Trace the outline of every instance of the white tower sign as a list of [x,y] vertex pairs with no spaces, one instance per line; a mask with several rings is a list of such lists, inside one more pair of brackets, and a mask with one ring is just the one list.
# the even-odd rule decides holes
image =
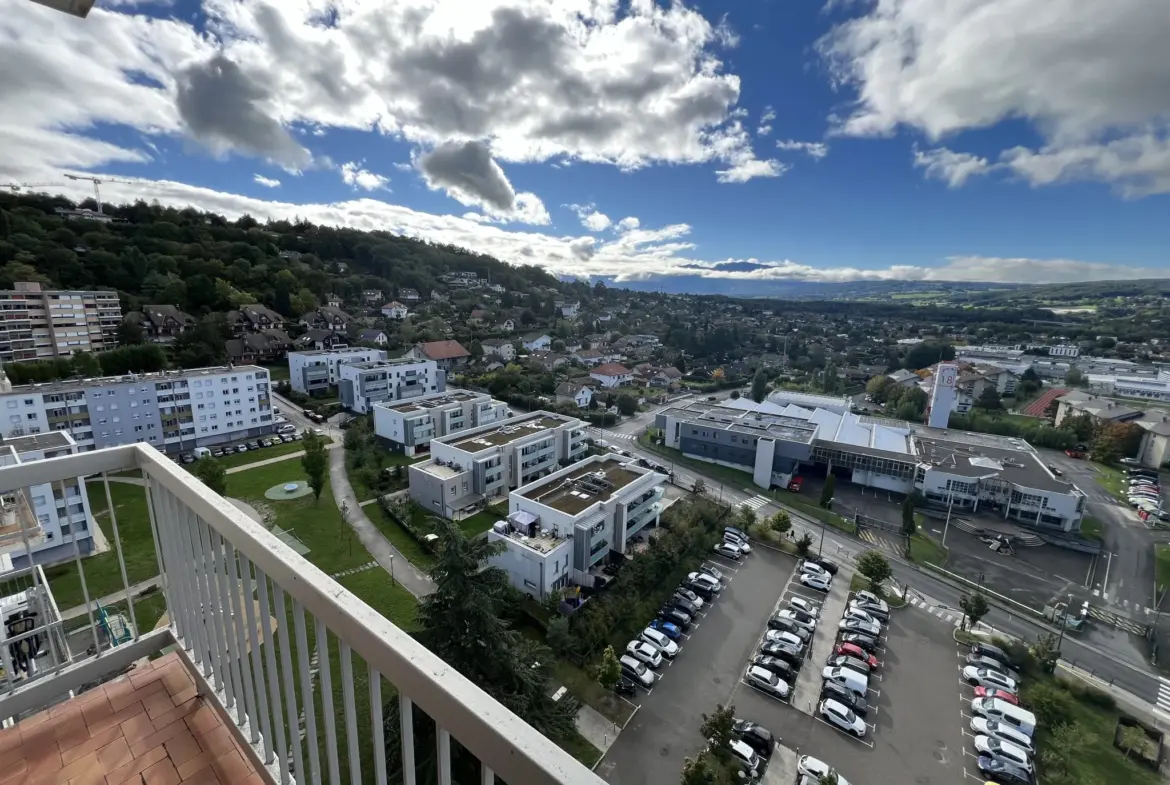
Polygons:
[[956,386],[958,375],[958,366],[953,363],[940,363],[936,369],[934,385],[929,407],[927,424],[932,427],[946,428],[956,397]]

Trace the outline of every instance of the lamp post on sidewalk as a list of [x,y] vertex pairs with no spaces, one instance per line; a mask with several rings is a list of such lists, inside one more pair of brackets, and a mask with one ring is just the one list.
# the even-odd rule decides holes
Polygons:
[[1064,635],[1067,624],[1068,611],[1074,594],[1070,593],[1067,596],[1068,598],[1061,616],[1059,636],[1056,648],[1058,653],[1061,649]]
[[949,524],[951,517],[953,505],[953,490],[948,493],[948,500],[947,513],[941,545],[945,548],[946,539],[949,528]]

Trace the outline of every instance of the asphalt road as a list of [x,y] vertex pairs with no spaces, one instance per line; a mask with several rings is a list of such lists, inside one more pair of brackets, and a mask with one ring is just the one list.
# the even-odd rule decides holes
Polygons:
[[641,706],[597,768],[598,774],[613,785],[677,785],[684,758],[695,755],[706,745],[699,732],[702,714],[711,712],[718,704],[726,704],[739,682],[741,674],[795,564],[795,559],[760,547],[746,559],[719,597],[711,605],[704,618],[692,630],[672,665],[661,666],[662,677],[649,694],[641,693],[635,701]]

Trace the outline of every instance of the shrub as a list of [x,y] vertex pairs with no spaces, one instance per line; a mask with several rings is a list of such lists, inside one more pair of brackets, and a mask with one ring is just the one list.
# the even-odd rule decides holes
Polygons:
[[1068,720],[1073,715],[1074,707],[1072,696],[1066,691],[1056,684],[1040,682],[1025,688],[1022,694],[1022,698],[1031,711],[1036,715],[1038,723],[1043,727],[1051,729]]

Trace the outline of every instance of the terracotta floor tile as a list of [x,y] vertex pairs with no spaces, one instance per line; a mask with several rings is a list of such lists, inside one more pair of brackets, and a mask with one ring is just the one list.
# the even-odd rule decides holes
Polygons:
[[167,741],[183,733],[189,732],[187,728],[181,723],[173,723],[167,727],[152,734],[132,744],[130,748],[135,757],[140,756],[150,749],[161,746]]
[[19,749],[22,745],[21,725],[18,724],[6,729],[0,729],[0,760],[5,760],[8,754],[13,750]]
[[173,651],[153,661],[153,666],[156,668],[164,667],[173,662],[177,662],[181,664],[180,656],[177,651]]
[[177,661],[172,664],[165,667],[162,671],[162,679],[168,691],[171,695],[175,695],[195,686],[194,681],[185,667]]
[[201,704],[192,714],[187,717],[187,723],[194,732],[208,732],[221,724],[220,718],[216,712],[205,704]]
[[110,703],[115,712],[119,711],[123,708],[134,703],[143,701],[149,696],[161,691],[165,691],[165,687],[161,680],[157,679],[129,692],[115,696],[109,696]]
[[155,732],[156,728],[144,711],[134,716],[129,718],[118,726],[129,745],[140,741]]
[[132,755],[130,747],[124,738],[120,737],[97,751],[97,757],[103,769],[107,774],[129,763],[136,756]]
[[234,784],[242,782],[251,774],[248,770],[242,757],[238,751],[232,750],[231,752],[219,757],[213,762],[212,767],[221,782]]
[[240,785],[267,785],[267,780],[259,774],[253,773]]
[[50,717],[48,712],[42,712],[25,719],[21,720],[22,731],[26,731],[41,725],[49,721]]
[[105,697],[104,690],[94,688],[86,691],[77,696],[73,699],[79,706],[83,707],[94,700]]
[[26,777],[30,782],[53,775],[63,767],[60,755],[54,743],[53,747],[40,750],[35,756],[29,753],[26,758]]
[[112,714],[94,721],[89,724],[91,735],[95,735],[115,726],[120,725],[133,718],[140,715],[144,716],[144,709],[142,703],[139,701],[116,711]]
[[101,768],[98,761],[98,753],[95,751],[87,754],[62,767],[57,773],[57,782],[63,784],[74,778],[79,777],[87,771]]
[[23,776],[27,770],[27,761],[23,758],[14,760],[4,759],[4,763],[0,770],[0,785],[10,781],[15,782],[24,780]]
[[165,689],[154,693],[143,699],[142,703],[147,714],[152,720],[159,715],[172,711],[175,708],[170,695]]
[[105,775],[100,766],[96,766],[91,769],[85,771],[69,781],[69,785],[106,785]]
[[160,745],[151,749],[141,756],[137,757],[126,765],[107,773],[106,778],[108,785],[117,785],[128,780],[138,780],[138,775],[147,768],[166,758],[166,752],[164,747]]
[[203,749],[218,756],[234,751],[234,743],[232,735],[226,727],[221,725],[204,734],[196,733],[195,737]]
[[51,707],[48,711],[51,718],[56,718],[65,715],[80,712],[80,703],[75,699],[70,699]]
[[151,720],[156,730],[161,730],[174,722],[183,720],[191,713],[197,709],[201,702],[192,691],[192,697],[180,705],[172,707],[170,711],[158,715]]
[[196,697],[198,694],[198,688],[193,685],[172,695],[172,703],[177,706],[185,703]]
[[115,712],[113,707],[106,695],[100,690],[91,690],[90,692],[98,695],[98,698],[90,701],[81,706],[81,712],[87,724],[91,724]]
[[[182,781],[182,785],[221,785],[221,781],[218,778],[213,768],[208,765],[194,774],[190,777]],[[224,783],[223,785],[235,785],[235,783]]]
[[202,752],[178,766],[178,772],[181,780],[185,781],[201,770],[210,767],[217,756],[209,752]]
[[204,751],[193,734],[184,728],[184,732],[164,743],[169,757],[177,767]]
[[122,730],[120,726],[116,726],[93,736],[84,742],[67,750],[62,750],[61,754],[63,764],[68,765],[74,761],[106,746],[122,736]]
[[128,676],[135,689],[141,689],[152,683],[160,681],[163,675],[160,670],[151,666],[141,665],[128,674]]
[[144,785],[178,785],[180,781],[175,765],[171,760],[165,759],[142,771],[142,776]]
[[56,737],[59,749],[63,752],[76,746],[88,740],[91,734],[89,728],[80,712],[65,715],[67,719],[56,727]]

